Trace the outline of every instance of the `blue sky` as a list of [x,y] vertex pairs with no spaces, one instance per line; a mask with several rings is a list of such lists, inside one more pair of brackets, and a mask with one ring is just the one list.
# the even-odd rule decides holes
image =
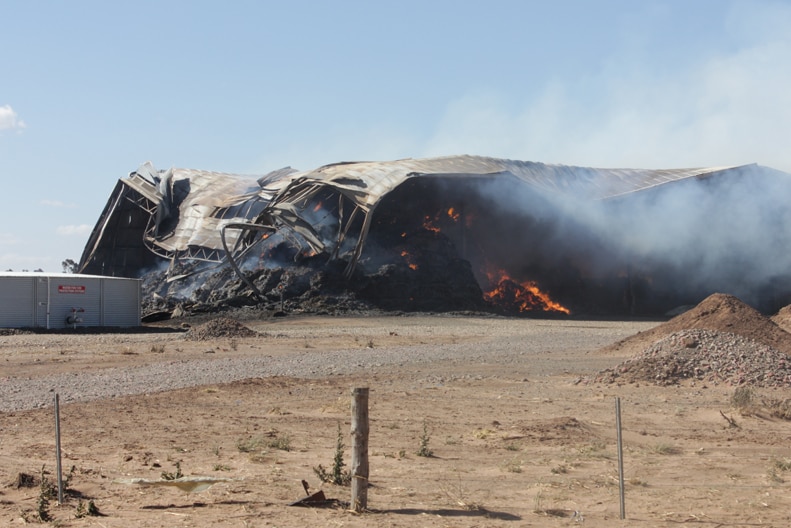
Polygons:
[[467,154],[596,167],[676,168],[756,163],[791,172],[791,1],[668,0],[420,1],[145,1],[125,2],[0,0],[0,174],[4,188],[0,219],[0,269],[60,271],[64,258],[77,260],[117,180],[150,159],[157,168],[182,167],[259,175],[285,166],[306,170],[331,162]]

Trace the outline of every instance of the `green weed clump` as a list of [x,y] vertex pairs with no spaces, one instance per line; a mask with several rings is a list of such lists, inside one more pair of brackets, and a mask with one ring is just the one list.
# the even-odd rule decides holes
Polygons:
[[351,483],[351,473],[347,470],[342,470],[345,465],[343,458],[343,452],[344,448],[343,439],[340,422],[339,421],[336,441],[336,445],[332,470],[328,471],[320,464],[313,468],[314,472],[319,478],[323,482],[337,485],[346,486]]

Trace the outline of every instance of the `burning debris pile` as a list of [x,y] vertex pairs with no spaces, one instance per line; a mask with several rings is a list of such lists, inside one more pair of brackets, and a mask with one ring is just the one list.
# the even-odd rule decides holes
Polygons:
[[791,214],[785,205],[791,197],[791,175],[758,166],[665,170],[597,169],[468,156],[382,162],[337,163],[302,173],[287,167],[258,178],[183,169],[157,170],[149,163],[119,181],[87,244],[80,263],[81,273],[144,278],[145,314],[195,313],[250,306],[268,312],[352,313],[375,309],[403,311],[491,311],[514,314],[565,316],[569,314],[658,315],[682,304],[694,304],[717,290],[738,295],[767,313],[791,302],[791,256],[784,251],[791,239]]
[[642,348],[647,341],[654,341],[628,360],[613,368],[601,371],[593,381],[607,383],[644,381],[662,385],[676,384],[685,380],[694,380],[717,384],[722,383],[734,386],[746,385],[754,387],[791,388],[791,335],[778,327],[770,320],[734,297],[715,293],[691,310],[643,334],[638,334],[608,348],[625,349]]

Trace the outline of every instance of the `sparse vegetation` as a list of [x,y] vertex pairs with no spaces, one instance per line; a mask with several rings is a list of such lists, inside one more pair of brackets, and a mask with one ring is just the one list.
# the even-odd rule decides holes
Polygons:
[[287,434],[282,436],[277,436],[267,443],[267,447],[274,449],[285,451],[291,451],[291,438]]
[[50,500],[57,498],[57,489],[54,483],[51,482],[47,476],[47,473],[44,466],[41,467],[40,477],[39,494],[37,499],[36,512],[38,519],[42,522],[49,522],[51,519],[51,515],[49,511]]
[[150,352],[160,354],[164,353],[166,348],[165,345],[161,344],[152,344],[150,348]]
[[763,401],[764,408],[765,406],[772,417],[787,420],[791,420],[791,398],[784,399],[767,399]]
[[433,457],[433,451],[429,448],[429,444],[430,438],[426,421],[424,419],[423,424],[422,432],[420,440],[420,445],[418,451],[416,452],[417,456],[424,457]]
[[464,510],[469,511],[483,511],[484,509],[480,504],[471,501],[466,497],[466,493],[460,479],[458,483],[453,485],[446,484],[441,486],[441,489],[455,507],[456,506],[460,507]]
[[77,510],[75,516],[77,519],[82,518],[90,516],[103,516],[103,515],[95,504],[93,500],[90,500],[86,503],[80,500],[77,506]]
[[513,458],[505,462],[503,468],[506,472],[515,473],[522,473],[522,460],[517,458]]
[[242,452],[260,455],[267,449],[276,449],[284,451],[291,451],[291,438],[287,435],[281,435],[275,430],[270,430],[264,435],[260,435],[238,440],[236,444],[237,449]]
[[768,470],[767,473],[768,480],[772,483],[777,484],[784,483],[785,479],[780,474],[791,470],[791,459],[773,459],[772,464]]
[[731,406],[744,416],[748,416],[755,413],[755,392],[750,386],[741,386],[736,388],[730,400]]
[[344,447],[340,421],[338,427],[336,441],[336,445],[333,463],[332,472],[328,471],[320,464],[312,469],[322,482],[345,486],[351,484],[351,474],[348,470],[344,471],[345,464],[343,458],[343,453]]
[[775,459],[772,466],[781,471],[787,471],[791,470],[791,459]]
[[168,472],[162,471],[161,476],[162,480],[176,480],[184,476],[181,470],[180,463],[179,461],[175,462],[175,468],[176,468],[174,472]]
[[652,452],[656,454],[663,455],[677,455],[681,453],[681,449],[676,446],[670,444],[660,443],[652,447]]
[[533,513],[543,513],[543,486],[540,482],[537,487],[537,491],[534,498],[534,502]]
[[482,429],[477,429],[473,432],[473,436],[478,439],[486,439],[494,433],[495,432],[489,429],[484,428]]

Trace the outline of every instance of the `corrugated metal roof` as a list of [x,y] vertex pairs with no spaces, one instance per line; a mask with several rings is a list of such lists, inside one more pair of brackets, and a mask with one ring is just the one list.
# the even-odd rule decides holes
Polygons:
[[[300,209],[312,196],[327,190],[340,193],[365,215],[365,224],[358,237],[354,260],[360,253],[372,212],[383,198],[411,177],[503,177],[516,178],[542,192],[569,195],[588,200],[601,200],[637,192],[690,178],[704,178],[737,168],[725,167],[674,169],[609,169],[569,166],[477,156],[461,155],[444,157],[375,162],[371,161],[334,163],[301,173],[287,167],[260,177],[178,168],[158,172],[149,162],[120,181],[155,205],[145,235],[145,243],[159,256],[194,258],[217,261],[225,258],[224,235],[229,248],[240,250],[237,244],[247,233],[237,225],[255,223],[275,229],[285,226],[300,234],[314,248],[321,242],[316,228],[298,214]],[[90,237],[94,246],[83,255],[81,269],[97,250],[103,237],[114,235],[103,231],[114,212],[108,209]],[[223,229],[233,223],[234,229]]]

